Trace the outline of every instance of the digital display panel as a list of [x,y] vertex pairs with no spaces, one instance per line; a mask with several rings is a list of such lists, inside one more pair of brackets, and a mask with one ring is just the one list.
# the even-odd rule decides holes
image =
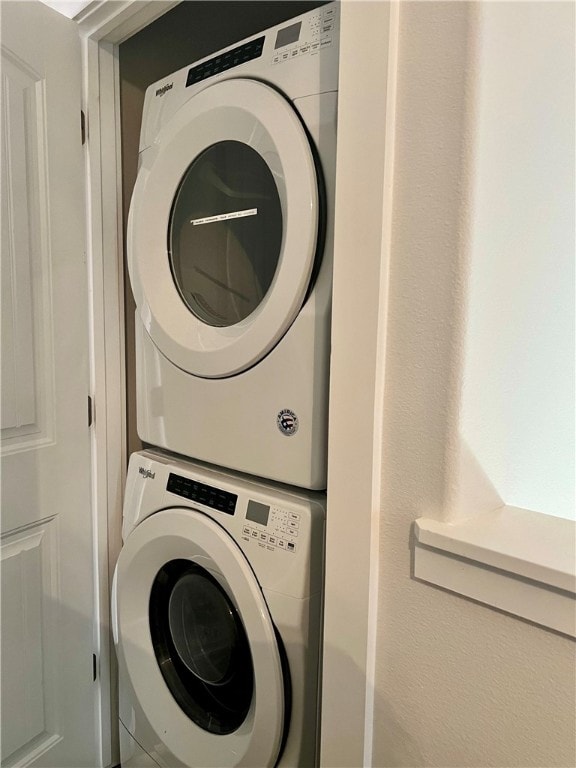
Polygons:
[[247,520],[258,523],[265,526],[268,522],[270,507],[267,505],[251,500],[249,500],[247,508],[246,517]]
[[215,75],[228,70],[246,62],[261,57],[265,39],[263,36],[255,40],[250,41],[224,53],[219,54],[199,65],[194,66],[188,71],[186,87],[193,85]]
[[278,31],[275,44],[275,49],[277,49],[284,46],[298,41],[300,33],[302,22],[298,22],[282,29]]
[[183,477],[170,472],[166,489],[167,491],[195,502],[197,502],[230,515],[235,514],[236,504],[238,499],[237,495],[205,484],[188,477]]

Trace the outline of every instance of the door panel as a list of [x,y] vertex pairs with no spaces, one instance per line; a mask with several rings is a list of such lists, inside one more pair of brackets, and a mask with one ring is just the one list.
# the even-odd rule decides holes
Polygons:
[[94,584],[90,475],[90,437],[87,416],[89,334],[85,229],[84,163],[80,129],[81,83],[80,43],[75,23],[37,2],[2,2],[2,307],[2,348],[1,367],[2,411],[0,441],[2,468],[1,546],[2,658],[2,765],[75,767],[100,765],[97,743],[98,690],[93,678],[94,626]]
[[47,385],[52,381],[45,367],[51,356],[48,348],[51,343],[50,307],[42,307],[48,275],[47,208],[48,199],[45,180],[46,152],[45,80],[22,60],[3,48],[2,65],[3,140],[1,145],[2,244],[2,399],[1,421],[3,449],[8,449],[47,437],[50,431],[48,403],[42,403],[43,395],[50,401],[52,394]]

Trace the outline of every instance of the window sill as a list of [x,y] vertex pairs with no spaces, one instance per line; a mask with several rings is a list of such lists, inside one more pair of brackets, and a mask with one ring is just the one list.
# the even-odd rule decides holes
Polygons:
[[415,521],[414,577],[576,638],[576,522],[514,507],[504,506],[498,510],[454,523],[448,523],[422,518]]

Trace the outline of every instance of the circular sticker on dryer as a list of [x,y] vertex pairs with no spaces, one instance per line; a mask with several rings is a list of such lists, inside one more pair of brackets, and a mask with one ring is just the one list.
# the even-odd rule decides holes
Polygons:
[[286,436],[292,436],[297,432],[299,424],[297,415],[291,409],[282,409],[277,416],[277,425],[281,433]]

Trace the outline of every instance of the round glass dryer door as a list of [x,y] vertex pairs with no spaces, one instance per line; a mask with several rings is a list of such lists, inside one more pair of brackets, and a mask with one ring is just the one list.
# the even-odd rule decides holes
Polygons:
[[270,168],[257,151],[239,141],[224,141],[209,147],[194,160],[186,172],[175,197],[169,225],[169,254],[173,276],[182,299],[199,320],[213,326],[230,326],[242,321],[257,309],[269,290],[278,265],[281,250],[283,225],[280,197]]
[[292,105],[280,93],[260,82],[238,79],[221,81],[192,96],[163,127],[152,146],[144,150],[130,208],[127,247],[131,283],[142,323],[157,347],[176,367],[203,378],[232,376],[253,366],[277,344],[299,313],[309,287],[318,243],[319,216],[318,177],[307,134]]

